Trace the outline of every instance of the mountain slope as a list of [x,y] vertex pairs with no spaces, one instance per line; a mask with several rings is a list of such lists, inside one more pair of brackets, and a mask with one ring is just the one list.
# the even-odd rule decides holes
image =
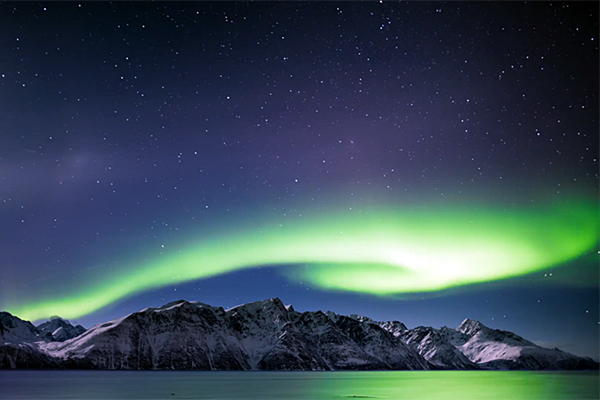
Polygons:
[[406,343],[414,348],[422,356],[428,361],[439,368],[446,369],[479,369],[478,365],[470,360],[453,345],[450,342],[447,329],[438,330],[434,328],[421,326],[410,330],[403,331],[401,337]]
[[227,309],[183,301],[171,303],[157,309],[149,308],[117,320],[95,326],[78,337],[62,342],[39,343],[40,349],[45,353],[71,364],[106,369],[200,369],[204,370],[293,369],[327,370],[332,369],[426,369],[429,365],[419,355],[394,336],[376,325],[365,327],[353,319],[343,317],[336,323],[320,311],[299,313],[285,307],[279,299],[271,299]]
[[17,344],[27,342],[33,342],[38,340],[42,340],[43,337],[33,324],[27,321],[24,321],[6,312],[0,312],[0,339],[3,342],[8,342]]
[[0,369],[13,368],[24,368],[29,369],[48,368],[52,368],[57,366],[52,357],[42,353],[38,349],[33,343],[44,339],[44,335],[40,333],[34,325],[27,321],[24,321],[6,312],[0,312]]
[[456,328],[457,335],[452,336],[452,344],[471,361],[478,364],[483,368],[490,369],[533,369],[537,370],[544,369],[552,370],[571,369],[597,369],[599,364],[589,358],[579,357],[562,351],[556,348],[552,349],[543,348],[511,332],[489,328],[478,321],[466,319]]
[[36,327],[8,313],[0,312],[0,368],[63,368],[108,369],[254,370],[344,370],[511,369],[598,369],[598,362],[553,349],[545,349],[511,332],[491,329],[476,321],[467,319],[455,329],[423,327],[409,329],[399,321],[382,322],[358,315],[345,316],[330,312],[298,312],[275,298],[241,305],[227,310],[198,302],[176,301],[157,308],[147,308],[118,319],[97,325],[86,331],[80,326],[74,327],[66,321],[55,318]]

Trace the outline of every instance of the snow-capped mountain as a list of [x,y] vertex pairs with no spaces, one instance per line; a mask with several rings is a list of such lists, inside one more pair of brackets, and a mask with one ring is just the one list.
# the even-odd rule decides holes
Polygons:
[[578,357],[562,351],[557,348],[549,349],[541,347],[511,332],[489,328],[477,321],[466,319],[455,329],[458,334],[452,336],[451,341],[468,359],[480,365],[484,368],[493,369],[597,369],[599,364],[588,358]]
[[433,328],[420,326],[410,330],[406,330],[401,333],[403,341],[414,348],[429,362],[442,369],[479,369],[480,367],[475,363],[471,361],[449,341],[447,328],[440,330]]
[[24,321],[6,312],[0,312],[0,338],[2,343],[7,342],[17,344],[37,341],[42,339],[42,335],[31,322]]
[[[52,333],[42,327],[44,326],[49,327],[57,326],[53,328],[56,335],[65,339],[73,337],[86,330],[82,326],[74,327],[66,321],[60,320],[53,320],[36,327],[31,323],[20,319],[6,312],[0,312],[0,368],[55,368],[59,366],[52,356],[40,352],[37,342],[52,340],[57,340]],[[45,325],[51,323],[55,325]]]
[[24,343],[31,343],[42,340],[48,340],[63,341],[79,335],[86,331],[82,325],[72,326],[69,321],[64,320],[59,317],[52,317],[49,321],[42,323],[36,327],[31,322],[22,320],[6,312],[0,312],[0,340],[5,343],[11,343],[15,344]]
[[72,338],[77,336],[81,334],[86,330],[83,326],[79,325],[75,326],[71,325],[70,322],[59,317],[52,317],[50,320],[41,324],[36,327],[38,331],[46,337],[50,337],[56,341],[64,341]]
[[[397,337],[404,331],[408,329],[404,324],[398,321],[375,321],[368,317],[355,314],[347,316],[360,322],[365,322],[375,324],[388,331]],[[336,318],[336,314],[328,310],[327,315],[329,315],[333,318]]]
[[510,332],[493,330],[476,321],[466,320],[456,329],[419,327],[409,330],[400,321],[380,322],[358,315],[343,316],[332,312],[298,312],[274,298],[226,309],[198,302],[176,301],[157,308],[147,308],[118,319],[97,325],[71,338],[65,338],[83,327],[75,327],[60,319],[53,319],[37,327],[7,313],[0,313],[0,368],[82,368],[107,369],[277,370],[329,370],[352,369],[366,370],[429,369],[596,369],[599,363],[553,349],[544,349]]
[[226,310],[201,303],[178,301],[159,308],[150,308],[104,324],[97,325],[78,337],[62,342],[39,343],[40,350],[73,366],[114,369],[223,369],[241,370],[258,369],[267,370],[393,369],[428,369],[430,364],[400,340],[376,325],[365,324],[341,315],[336,322],[320,311],[299,313],[275,298],[239,306]]

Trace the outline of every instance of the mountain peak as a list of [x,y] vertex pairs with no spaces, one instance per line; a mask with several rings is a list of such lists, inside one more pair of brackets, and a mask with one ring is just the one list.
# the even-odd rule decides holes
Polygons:
[[212,307],[208,304],[197,301],[191,301],[180,299],[182,300],[178,300],[172,301],[156,308],[149,307],[140,311],[165,311],[172,310],[175,308],[182,306],[210,307]]
[[373,323],[374,321],[370,318],[362,315],[356,314],[351,314],[347,316],[350,318],[356,320],[360,322],[368,322]]
[[182,299],[178,300],[172,301],[161,306],[156,309],[161,310],[162,310],[170,308],[184,303],[188,303],[188,301]]
[[55,316],[50,318],[51,319],[38,325],[36,329],[47,338],[61,342],[77,336],[86,331],[84,327],[80,325],[74,326],[67,320]]
[[283,310],[288,311],[288,307],[286,307],[282,301],[277,297],[273,297],[271,298],[251,303],[248,303],[254,305],[264,308],[274,308],[283,311]]
[[248,311],[267,308],[271,309],[273,307],[282,311],[286,312],[293,309],[291,305],[285,306],[281,300],[277,297],[266,299],[238,305],[225,310],[226,312],[234,310],[239,310],[243,309]]
[[295,312],[295,310],[292,305],[293,304],[288,304],[290,305],[285,305],[285,307],[288,311],[289,312]]
[[468,318],[467,318],[455,329],[459,332],[469,335],[473,335],[480,331],[481,330],[487,328],[487,327],[480,322],[476,320],[472,320]]
[[31,322],[22,320],[19,318],[7,312],[0,312],[0,337],[2,337],[4,342],[20,343],[25,342],[32,342],[40,339],[39,331],[36,328]]

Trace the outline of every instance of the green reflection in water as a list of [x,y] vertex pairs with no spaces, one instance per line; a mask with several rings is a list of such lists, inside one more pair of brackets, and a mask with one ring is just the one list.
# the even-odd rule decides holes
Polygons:
[[255,371],[249,372],[211,371],[0,371],[0,399],[52,400],[83,399],[181,399],[310,400],[377,399],[415,400],[586,400],[599,398],[599,372],[568,373],[562,372],[481,371],[384,371],[357,372],[349,371],[323,372],[275,372]]
[[388,372],[332,372],[333,378],[323,374],[316,373],[306,386],[305,398],[342,399],[362,398],[385,399],[416,399],[427,400],[431,399],[460,400],[470,399],[503,400],[552,400],[599,399],[599,377],[597,372],[576,373],[515,371],[421,371],[390,371]]

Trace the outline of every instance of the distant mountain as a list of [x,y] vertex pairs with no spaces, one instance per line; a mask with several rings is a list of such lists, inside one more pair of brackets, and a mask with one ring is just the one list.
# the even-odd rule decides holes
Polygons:
[[27,342],[33,342],[44,339],[41,334],[31,322],[24,321],[6,312],[0,312],[0,336],[4,341],[17,344]]
[[554,349],[542,348],[512,333],[488,328],[476,321],[465,320],[457,329],[421,327],[409,329],[399,321],[381,322],[359,315],[342,316],[332,312],[297,312],[290,306],[285,306],[277,297],[242,305],[226,310],[198,302],[176,301],[157,308],[148,308],[115,320],[97,325],[86,331],[80,326],[73,327],[68,321],[55,318],[36,327],[7,313],[0,313],[0,368],[41,368],[218,370],[386,370],[471,369],[597,369],[599,363]]
[[71,325],[69,321],[64,320],[59,317],[54,317],[48,321],[41,324],[36,327],[39,332],[43,334],[47,337],[51,338],[56,341],[64,341],[75,337],[85,332],[86,329],[80,325],[75,326]]
[[6,312],[0,312],[0,368],[25,368],[29,369],[48,368],[56,368],[60,367],[59,363],[52,356],[40,351],[39,345],[46,341],[71,339],[86,330],[81,326],[73,327],[69,322],[61,319],[54,319],[36,327],[31,323],[20,319]]
[[561,370],[582,369],[597,369],[599,364],[588,358],[578,357],[562,351],[557,348],[549,349],[539,346],[511,332],[489,328],[477,321],[466,319],[456,328],[456,332],[462,334],[452,336],[452,343],[470,360],[487,369],[518,369],[534,370],[543,369]]

